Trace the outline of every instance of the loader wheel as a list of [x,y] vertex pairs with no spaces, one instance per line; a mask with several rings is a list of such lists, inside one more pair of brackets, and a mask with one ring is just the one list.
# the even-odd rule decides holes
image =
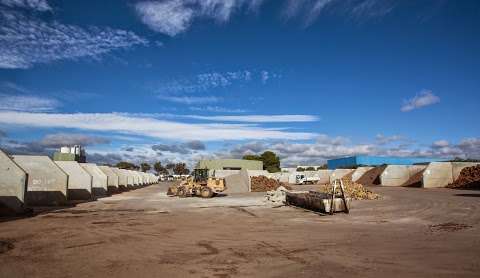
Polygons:
[[177,188],[177,196],[181,197],[182,198],[188,197],[187,196],[187,191],[185,187],[181,186],[182,187]]
[[204,198],[211,198],[213,196],[213,192],[211,188],[207,187],[203,187],[200,192],[201,197]]

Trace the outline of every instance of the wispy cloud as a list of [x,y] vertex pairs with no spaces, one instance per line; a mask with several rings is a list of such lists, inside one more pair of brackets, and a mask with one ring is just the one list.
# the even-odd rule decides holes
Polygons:
[[48,112],[53,111],[61,105],[57,100],[53,99],[34,96],[22,95],[18,95],[16,96],[0,94],[0,110],[18,111],[33,112]]
[[408,100],[405,100],[401,108],[402,113],[403,112],[409,112],[413,110],[432,105],[440,102],[440,98],[432,93],[432,91],[428,90],[422,90],[421,92],[414,97]]
[[318,121],[319,117],[311,115],[238,115],[234,116],[232,115],[210,116],[188,115],[189,118],[205,120],[214,121],[240,122],[261,123],[287,122],[311,122]]
[[50,6],[46,0],[0,0],[0,4],[2,4],[8,7],[16,7],[35,10],[38,11],[43,12],[52,10],[51,6]]
[[182,33],[189,29],[195,19],[209,19],[219,23],[227,22],[230,18],[232,13],[246,7],[248,11],[256,11],[261,5],[264,0],[207,0],[170,0],[160,1],[143,1],[139,2],[135,5],[135,9],[142,22],[151,29],[157,32],[172,36]]
[[242,109],[237,109],[224,107],[216,106],[203,106],[199,107],[190,107],[188,108],[192,111],[203,111],[207,112],[224,113],[243,113],[248,112],[248,110]]
[[[34,15],[15,9],[0,9],[0,21],[3,25],[0,29],[0,68],[13,69],[22,69],[29,68],[38,63],[47,63],[62,60],[75,60],[84,57],[98,59],[103,55],[117,49],[128,49],[138,45],[146,45],[147,41],[133,32],[109,28],[99,28],[95,27],[83,28],[78,26],[63,24],[57,21],[45,21]],[[41,12],[47,9],[40,4],[46,1],[31,1],[6,1],[14,7],[19,7],[21,3],[35,7]]]
[[158,98],[166,101],[178,103],[190,105],[195,104],[214,103],[220,101],[220,97],[210,96],[169,96],[159,95]]
[[0,124],[44,128],[61,128],[96,131],[111,132],[155,138],[184,141],[200,139],[204,141],[238,140],[253,139],[272,139],[301,140],[310,139],[316,135],[314,133],[296,132],[292,132],[288,131],[284,128],[267,128],[256,126],[237,124],[227,124],[221,123],[201,124],[187,123],[163,120],[150,117],[133,116],[128,114],[106,113],[81,113],[71,114],[49,113],[28,113],[26,112],[0,111]]

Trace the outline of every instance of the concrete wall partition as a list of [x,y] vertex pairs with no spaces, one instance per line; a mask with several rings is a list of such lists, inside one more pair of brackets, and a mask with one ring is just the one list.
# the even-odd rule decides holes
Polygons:
[[270,173],[268,171],[264,170],[246,170],[248,174],[249,177],[256,176],[264,176],[268,177]]
[[118,186],[119,190],[127,190],[128,186],[128,176],[125,170],[116,168],[115,167],[111,167],[111,170],[119,177]]
[[331,172],[330,175],[330,182],[331,182],[336,179],[341,179],[347,175],[348,175],[354,172],[354,169],[336,169]]
[[423,174],[423,180],[422,184],[424,188],[433,188],[444,187],[454,182],[459,176],[462,170],[467,167],[471,167],[476,165],[480,165],[480,163],[460,162],[431,162],[425,170]]
[[136,173],[136,172],[132,170],[128,170],[133,179],[133,184],[135,187],[139,186],[139,178]]
[[143,181],[143,177],[140,172],[136,171],[133,171],[133,172],[137,179],[137,183],[138,181],[137,185],[142,186],[144,184]]
[[108,191],[108,177],[96,164],[92,163],[81,163],[80,165],[93,177],[92,182],[92,190],[93,194],[95,197],[99,197],[106,196]]
[[14,212],[15,213],[20,213],[24,211],[25,207],[25,193],[27,189],[27,176],[26,172],[9,157],[4,152],[0,150],[0,215],[4,209],[6,213]]
[[225,183],[227,188],[224,193],[243,193],[250,192],[250,179],[247,170],[241,170],[238,174],[230,175],[226,177],[225,178]]
[[423,174],[423,179],[422,186],[425,188],[431,188],[444,187],[449,184],[453,182],[453,170],[452,163],[448,162],[433,162],[428,165]]
[[68,175],[62,170],[47,156],[37,156],[15,155],[12,159],[28,174],[27,187],[27,191],[25,197],[25,203],[28,205],[37,205],[41,206],[56,205],[63,205],[67,203],[67,195]]
[[127,179],[127,188],[132,189],[134,188],[135,184],[134,177],[130,170],[121,169],[122,172],[126,175]]
[[107,177],[107,191],[111,193],[113,193],[118,192],[119,188],[119,178],[117,174],[108,166],[98,166],[98,167]]
[[388,165],[380,176],[381,184],[383,186],[401,186],[403,185],[409,180],[410,176],[408,167],[405,165]]
[[87,200],[92,199],[92,176],[86,171],[75,161],[54,161],[69,177],[68,182],[68,200]]
[[356,182],[364,175],[369,171],[375,168],[373,167],[358,167],[352,174],[352,181],[355,182]]

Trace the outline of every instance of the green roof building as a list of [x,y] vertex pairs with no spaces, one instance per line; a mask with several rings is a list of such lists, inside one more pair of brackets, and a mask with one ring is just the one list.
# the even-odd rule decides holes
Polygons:
[[261,161],[252,160],[232,159],[217,159],[213,160],[200,160],[198,163],[196,168],[202,169],[217,170],[244,170],[242,169],[249,170],[263,170],[263,162]]

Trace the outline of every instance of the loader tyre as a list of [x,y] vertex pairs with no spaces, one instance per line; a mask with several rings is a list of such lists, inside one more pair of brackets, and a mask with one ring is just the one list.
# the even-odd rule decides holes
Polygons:
[[207,187],[203,187],[200,192],[201,197],[204,198],[211,198],[213,195],[214,194],[211,188]]
[[181,186],[182,187],[177,188],[177,196],[181,197],[182,198],[188,197],[187,196],[187,191],[185,187]]

